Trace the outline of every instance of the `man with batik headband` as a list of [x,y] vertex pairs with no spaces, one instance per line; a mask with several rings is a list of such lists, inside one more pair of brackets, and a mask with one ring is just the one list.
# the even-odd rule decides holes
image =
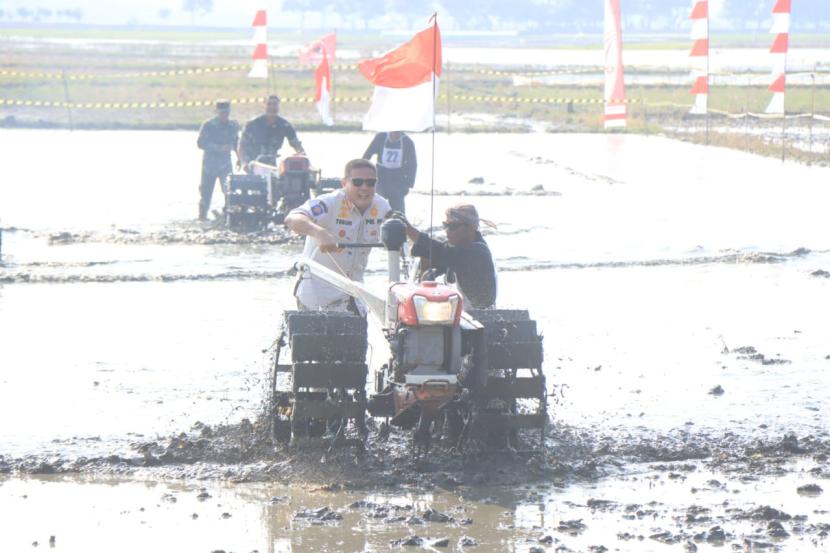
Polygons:
[[434,270],[439,275],[452,271],[455,275],[466,305],[475,308],[489,308],[495,306],[497,293],[497,284],[496,271],[491,253],[479,229],[481,223],[495,227],[490,221],[480,219],[476,208],[470,204],[460,204],[446,209],[446,219],[443,224],[447,237],[446,241],[434,240],[408,223],[403,216],[394,215],[407,224],[407,235],[414,244],[411,251],[412,257],[420,257],[426,265]]
[[[342,188],[311,199],[301,206],[291,211],[285,219],[286,226],[293,231],[306,237],[304,255],[330,269],[355,281],[362,281],[370,250],[366,248],[353,248],[337,249],[337,243],[377,243],[380,238],[380,227],[390,208],[387,200],[376,194],[377,172],[373,163],[363,159],[356,159],[347,163],[342,181]],[[323,282],[303,275],[298,282],[295,292],[300,310],[357,310],[354,301],[345,293]]]

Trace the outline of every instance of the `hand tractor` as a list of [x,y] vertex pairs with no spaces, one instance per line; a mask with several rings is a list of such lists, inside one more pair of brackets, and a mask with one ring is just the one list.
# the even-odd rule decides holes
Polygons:
[[309,159],[303,155],[293,155],[282,159],[277,165],[274,157],[261,156],[258,160],[250,163],[250,174],[232,174],[228,176],[224,185],[225,196],[224,217],[225,225],[233,230],[244,231],[264,230],[271,224],[281,225],[289,211],[301,205],[311,197],[341,187],[340,178],[321,178],[321,172],[311,167]]
[[524,310],[466,310],[457,287],[433,281],[401,282],[401,253],[406,231],[401,221],[391,219],[382,224],[380,244],[338,244],[342,247],[383,247],[388,254],[389,286],[381,295],[307,258],[297,263],[298,269],[356,298],[382,329],[391,355],[389,361],[374,372],[374,393],[366,399],[368,324],[364,317],[352,313],[317,311],[289,311],[284,314],[282,332],[278,340],[272,383],[273,435],[277,441],[286,442],[305,437],[327,436],[332,445],[342,443],[362,444],[366,437],[366,412],[392,426],[412,430],[413,444],[419,452],[428,450],[435,436],[458,450],[475,443],[478,449],[516,448],[520,429],[539,430],[539,447],[543,449],[547,410],[545,377],[542,371],[543,345],[535,323]]

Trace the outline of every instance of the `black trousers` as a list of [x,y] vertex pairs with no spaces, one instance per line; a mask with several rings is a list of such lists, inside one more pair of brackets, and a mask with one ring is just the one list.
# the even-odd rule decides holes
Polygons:
[[394,185],[385,186],[381,181],[378,185],[377,193],[381,196],[388,200],[392,209],[405,214],[405,199],[409,190],[406,186]]
[[210,208],[213,192],[217,179],[219,180],[219,187],[224,191],[222,187],[225,179],[230,171],[209,171],[203,168],[202,170],[201,181],[199,189],[200,194],[199,211],[199,218],[203,220],[207,218],[209,208]]

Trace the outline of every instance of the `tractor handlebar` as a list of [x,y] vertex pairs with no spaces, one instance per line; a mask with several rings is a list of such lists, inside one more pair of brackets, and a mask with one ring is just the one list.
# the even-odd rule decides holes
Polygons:
[[378,242],[374,243],[352,243],[346,242],[342,243],[338,242],[335,246],[339,249],[352,248],[368,248],[385,247],[383,243]]

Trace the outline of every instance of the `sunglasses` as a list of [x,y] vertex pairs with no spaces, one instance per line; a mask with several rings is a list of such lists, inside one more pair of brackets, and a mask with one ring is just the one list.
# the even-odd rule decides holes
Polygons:
[[353,185],[358,187],[365,186],[371,187],[375,187],[377,182],[377,178],[351,178],[350,180]]
[[458,229],[459,228],[466,226],[468,224],[461,222],[443,222],[442,225],[444,229],[450,231],[454,231]]

